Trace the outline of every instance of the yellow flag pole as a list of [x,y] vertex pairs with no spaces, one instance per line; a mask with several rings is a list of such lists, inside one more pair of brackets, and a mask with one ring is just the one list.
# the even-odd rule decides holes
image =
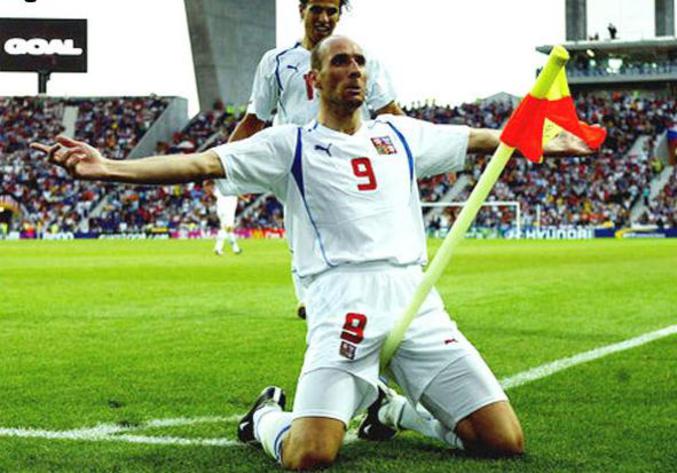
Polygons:
[[[515,149],[501,142],[495,152],[455,222],[429,266],[409,305],[397,321],[386,340],[382,349],[380,359],[382,372],[386,368],[402,340],[407,329],[431,290],[438,280],[449,263],[456,246],[461,241]],[[555,46],[551,52],[545,65],[538,76],[530,94],[535,98],[541,99],[545,98],[557,76],[564,67],[569,58],[567,51],[562,46]]]

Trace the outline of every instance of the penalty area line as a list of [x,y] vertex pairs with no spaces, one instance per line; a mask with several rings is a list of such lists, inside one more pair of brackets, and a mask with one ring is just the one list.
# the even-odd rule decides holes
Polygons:
[[[244,446],[240,442],[226,438],[188,438],[168,436],[149,436],[132,434],[133,432],[151,428],[159,428],[223,422],[237,422],[243,415],[234,415],[229,417],[209,416],[190,418],[178,418],[156,419],[135,425],[100,424],[90,428],[83,428],[61,431],[26,428],[0,428],[0,437],[31,438],[101,442],[103,441],[153,445],[202,446],[219,447]],[[538,366],[523,372],[505,378],[500,381],[503,388],[508,390],[551,375],[563,370],[619,352],[634,348],[677,333],[677,324],[617,343],[605,346]],[[356,432],[352,428],[346,435],[345,443],[351,443],[357,439]]]

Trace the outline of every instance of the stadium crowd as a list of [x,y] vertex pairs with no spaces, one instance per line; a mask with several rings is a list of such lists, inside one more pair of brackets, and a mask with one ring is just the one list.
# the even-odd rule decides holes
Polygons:
[[47,233],[75,232],[86,224],[89,214],[107,193],[115,187],[92,183],[77,182],[67,178],[62,170],[49,164],[36,152],[29,149],[28,145],[35,141],[46,141],[64,130],[64,111],[69,107],[77,107],[77,119],[74,124],[75,137],[93,142],[108,155],[118,159],[124,159],[168,104],[167,100],[156,97],[134,98],[102,98],[96,99],[25,97],[0,98],[0,168],[2,172],[0,194],[8,195],[18,202],[21,212],[20,220],[12,226],[27,236],[41,237]]
[[[98,233],[128,233],[177,232],[183,235],[200,236],[213,233],[218,227],[218,220],[214,211],[215,201],[210,187],[201,184],[193,183],[185,186],[129,186],[119,185],[108,194],[99,214],[89,222],[90,231]],[[182,130],[175,132],[169,142],[159,141],[156,146],[156,153],[160,155],[192,153],[201,149],[205,146],[225,142],[236,125],[242,111],[231,106],[225,106],[222,101],[217,101],[211,110],[198,113]],[[242,212],[244,201],[239,203],[238,212]]]
[[584,77],[597,76],[602,77],[618,75],[663,75],[671,73],[677,69],[677,61],[673,60],[667,60],[656,62],[630,62],[618,60],[615,63],[613,59],[601,61],[597,61],[587,58],[581,58],[574,62],[572,67],[568,68],[567,73],[572,77]]
[[[2,170],[2,193],[12,195],[22,206],[22,230],[39,234],[47,230],[65,232],[82,228],[99,233],[173,231],[196,236],[214,233],[218,225],[214,210],[214,199],[209,185],[142,187],[77,183],[65,178],[59,168],[45,165],[27,147],[29,142],[48,138],[63,130],[62,117],[65,106],[79,107],[74,136],[94,143],[112,157],[123,160],[166,106],[167,100],[159,98],[55,99],[25,97],[0,99],[0,166]],[[652,152],[655,138],[674,123],[677,110],[675,99],[650,99],[618,93],[607,96],[580,96],[576,103],[581,120],[602,125],[608,129],[608,140],[596,155],[586,158],[547,159],[543,164],[535,165],[523,159],[512,159],[490,195],[489,200],[520,201],[523,225],[560,226],[573,225],[624,226],[630,224],[630,210],[646,193],[653,175],[658,171]],[[227,141],[243,111],[217,103],[212,110],[198,114],[183,130],[175,133],[170,142],[157,143],[157,154],[186,153]],[[416,104],[403,110],[410,116],[438,123],[466,124],[475,127],[500,128],[513,110],[509,102],[488,102],[455,106],[439,106],[434,103]],[[242,198],[238,204],[239,226],[252,229],[282,228],[282,207],[272,196]],[[675,192],[677,181],[674,174],[659,196],[648,204],[642,221],[675,227]],[[422,201],[433,202],[442,199],[456,182],[456,176],[440,176],[419,182]],[[487,207],[480,212],[476,225],[482,227],[509,227],[515,223],[514,209],[509,207]],[[454,200],[464,201],[490,156],[470,156],[467,172],[471,182]],[[431,227],[436,228],[453,220],[459,208],[448,208],[440,218],[432,219]],[[102,207],[95,217],[89,218],[89,214],[100,202]]]
[[640,217],[639,223],[646,225],[654,225],[659,228],[677,228],[677,166],[673,168],[668,180],[654,199],[648,201],[646,210]]
[[[654,138],[674,122],[677,111],[676,100],[637,98],[623,94],[614,94],[610,97],[588,96],[579,98],[576,102],[579,116],[584,122],[601,124],[607,128],[608,136],[604,146],[596,155],[586,158],[547,159],[541,164],[535,164],[523,159],[512,159],[488,199],[502,201],[520,201],[522,208],[523,224],[545,226],[589,225],[600,226],[625,226],[630,224],[630,211],[649,184],[656,171],[652,154]],[[478,217],[477,226],[497,227],[514,225],[515,214],[511,208],[484,208]],[[488,157],[478,156],[472,169],[473,185],[479,177]],[[630,149],[640,136],[648,136],[643,145]],[[450,209],[448,217],[451,221],[459,209]],[[468,188],[459,200],[465,200],[470,192]]]

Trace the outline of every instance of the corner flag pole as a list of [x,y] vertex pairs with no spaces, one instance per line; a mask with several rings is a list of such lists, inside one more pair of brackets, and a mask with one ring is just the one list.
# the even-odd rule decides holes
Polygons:
[[[407,329],[417,313],[430,291],[439,279],[450,261],[454,250],[456,246],[464,236],[515,149],[501,142],[495,152],[455,222],[429,266],[413,297],[412,301],[396,323],[385,342],[381,352],[381,370],[383,371],[387,366],[402,340]],[[555,46],[552,50],[545,65],[539,74],[531,91],[531,95],[536,98],[545,98],[557,76],[564,67],[569,58],[567,51],[562,46]]]

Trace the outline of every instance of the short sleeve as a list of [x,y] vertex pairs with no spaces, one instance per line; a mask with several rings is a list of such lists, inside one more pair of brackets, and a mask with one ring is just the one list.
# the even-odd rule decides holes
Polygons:
[[250,193],[272,192],[279,196],[283,195],[293,159],[297,126],[280,126],[264,130],[247,139],[218,146],[213,149],[218,155],[226,174],[226,178],[217,180],[217,186],[224,195],[239,195]]
[[437,124],[402,116],[390,116],[384,116],[399,131],[408,143],[415,161],[416,176],[420,178],[451,172],[456,172],[464,169],[466,159],[470,127],[458,125]]
[[247,114],[253,114],[262,121],[271,121],[273,117],[273,113],[277,105],[279,91],[275,80],[274,71],[274,55],[275,51],[271,50],[264,55],[259,63],[254,79],[250,98],[247,109]]
[[396,94],[388,71],[378,59],[369,59],[367,69],[368,81],[368,85],[367,105],[370,111],[375,112],[396,100]]

